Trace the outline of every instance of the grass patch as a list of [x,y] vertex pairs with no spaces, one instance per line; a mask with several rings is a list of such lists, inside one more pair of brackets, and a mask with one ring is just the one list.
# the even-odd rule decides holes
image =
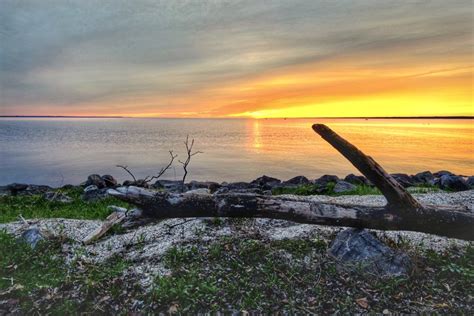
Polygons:
[[[279,187],[272,190],[272,195],[280,195],[284,194],[301,195],[303,196],[308,195],[327,195],[332,196],[355,195],[381,195],[381,192],[377,188],[365,185],[355,185],[355,189],[347,192],[339,193],[334,192],[335,182],[330,182],[324,190],[320,188],[316,185],[310,184],[293,187]],[[433,185],[417,185],[406,189],[411,193],[425,193],[442,192],[444,191]]]
[[[472,246],[465,249],[452,249],[440,254],[428,251],[412,254],[416,263],[415,273],[409,278],[398,277],[381,279],[373,276],[355,272],[348,273],[337,268],[337,263],[326,254],[327,242],[318,239],[296,240],[286,240],[267,242],[256,239],[243,240],[234,238],[230,238],[205,246],[189,246],[172,248],[165,255],[165,263],[172,275],[157,277],[151,297],[145,298],[156,304],[157,311],[167,311],[168,306],[178,306],[180,313],[239,310],[268,313],[280,312],[299,313],[359,313],[367,311],[381,313],[386,309],[392,312],[414,312],[422,310],[434,310],[444,313],[466,313],[472,306],[473,284],[474,254]],[[356,301],[361,298],[367,299],[368,307],[363,307]]]
[[88,264],[77,259],[70,263],[66,264],[62,246],[65,241],[58,239],[51,239],[47,241],[40,241],[35,249],[4,231],[0,231],[0,301],[5,300],[10,303],[6,308],[22,310],[20,314],[78,314],[82,311],[94,312],[97,302],[106,297],[111,301],[119,301],[124,288],[121,276],[124,269],[128,267],[129,263],[118,257],[112,259],[103,264],[98,265]]
[[20,214],[25,218],[64,218],[87,219],[105,219],[110,213],[106,206],[113,204],[119,206],[127,207],[127,204],[112,197],[97,201],[89,202],[82,200],[81,195],[83,193],[81,188],[73,188],[60,191],[74,199],[72,203],[63,203],[56,201],[49,201],[45,199],[40,195],[22,196],[0,196],[0,223],[8,222],[17,220]]

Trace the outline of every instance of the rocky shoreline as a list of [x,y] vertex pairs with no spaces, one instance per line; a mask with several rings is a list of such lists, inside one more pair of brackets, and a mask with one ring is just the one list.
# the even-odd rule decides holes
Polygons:
[[[59,188],[55,188],[45,185],[14,183],[0,187],[0,196],[11,195],[43,195],[45,199],[59,201],[67,203],[70,199],[65,195],[61,194],[58,189],[70,189],[79,186],[84,192],[83,197],[87,202],[107,197],[107,190],[121,186],[134,186],[164,191],[172,193],[183,192],[194,190],[206,190],[210,193],[249,193],[271,195],[276,192],[285,193],[285,191],[302,187],[308,189],[309,195],[346,194],[357,193],[357,187],[375,188],[371,182],[363,176],[350,174],[343,178],[333,175],[324,175],[316,179],[309,179],[304,176],[297,176],[285,181],[264,175],[250,182],[225,182],[219,183],[211,181],[191,181],[183,185],[182,181],[176,180],[157,180],[153,184],[141,179],[134,181],[127,180],[120,184],[112,175],[106,175],[90,174],[86,181],[78,185],[67,184]],[[453,192],[466,191],[474,188],[474,176],[466,176],[453,174],[452,172],[443,170],[436,172],[425,171],[412,175],[400,173],[391,174],[404,188],[418,187],[431,188]]]

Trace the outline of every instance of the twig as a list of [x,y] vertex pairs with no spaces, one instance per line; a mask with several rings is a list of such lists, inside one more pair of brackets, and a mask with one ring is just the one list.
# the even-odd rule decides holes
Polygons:
[[171,149],[169,152],[170,156],[170,160],[168,164],[164,167],[163,166],[156,176],[147,176],[144,180],[144,182],[148,182],[147,183],[153,180],[153,179],[157,179],[161,177],[172,165],[175,159],[178,155],[177,154],[175,155]]
[[118,165],[115,166],[123,169],[133,178],[134,182],[138,181],[137,180],[135,176],[133,174],[128,168],[128,166]]

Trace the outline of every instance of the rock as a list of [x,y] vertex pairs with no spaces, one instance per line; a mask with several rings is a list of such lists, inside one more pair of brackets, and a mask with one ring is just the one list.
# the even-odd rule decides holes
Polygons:
[[116,187],[118,183],[116,179],[111,175],[104,175],[101,177],[104,182],[106,187],[110,187],[112,188]]
[[363,176],[359,176],[352,174],[348,174],[344,179],[344,181],[351,183],[355,185],[363,185],[372,186],[372,183],[367,179]]
[[314,184],[320,187],[325,187],[330,183],[336,183],[340,180],[337,176],[333,175],[323,175],[323,176],[319,178],[314,181]]
[[182,190],[182,182],[177,180],[157,180],[152,186],[153,188],[158,189],[164,189],[165,191],[172,192],[181,192]]
[[311,183],[308,178],[307,178],[303,176],[296,176],[282,183],[283,186],[293,186],[306,185]]
[[125,186],[132,186],[144,188],[149,188],[154,186],[150,186],[150,184],[143,179],[139,179],[135,181],[128,180],[124,181],[122,185]]
[[27,243],[30,247],[34,249],[37,245],[39,241],[44,240],[44,237],[41,232],[38,228],[30,228],[22,233],[21,238],[23,241]]
[[90,185],[85,188],[84,189],[84,193],[91,191],[99,190],[97,189],[99,188],[95,185]]
[[435,177],[434,176],[430,171],[426,171],[418,173],[416,175],[412,176],[412,179],[415,184],[434,184]]
[[440,188],[444,190],[457,191],[465,191],[470,189],[470,188],[466,181],[460,176],[445,174],[446,175],[442,175],[436,183],[438,184]]
[[250,184],[252,184],[262,188],[265,190],[270,190],[281,183],[281,180],[271,177],[264,175],[263,176],[256,179],[250,182]]
[[21,191],[25,191],[28,186],[28,184],[13,183],[8,185],[7,184],[7,188],[10,192],[10,194],[15,196],[16,195]]
[[207,181],[203,182],[195,181],[191,181],[190,183],[186,184],[186,185],[189,190],[193,190],[202,188],[209,189],[211,193],[213,193],[218,190],[221,186],[221,185],[215,182]]
[[365,229],[359,229],[351,228],[342,231],[338,234],[332,243],[328,252],[348,267],[360,267],[365,271],[373,273],[374,271],[381,276],[388,277],[408,275],[412,265],[410,258],[406,254],[394,251],[372,235]]
[[82,197],[83,199],[84,200],[88,202],[100,200],[106,198],[108,195],[107,190],[109,189],[105,188],[99,189],[98,187],[94,185],[90,185],[84,189],[84,192]]
[[469,176],[466,182],[467,184],[468,185],[472,188],[474,188],[474,176],[470,176],[470,178]]
[[336,193],[343,193],[352,191],[356,190],[356,186],[348,182],[341,180],[339,180],[334,187],[333,191]]
[[60,192],[56,192],[51,191],[44,193],[43,198],[49,201],[56,202],[65,203],[69,203],[73,202],[73,199],[70,197]]
[[406,187],[410,187],[414,185],[412,178],[409,175],[401,173],[395,173],[390,175],[401,185],[406,188]]
[[442,171],[439,171],[432,174],[437,178],[439,178],[444,175],[456,175],[454,174],[449,171],[445,170],[440,170]]
[[92,174],[90,175],[89,175],[85,184],[86,187],[91,185],[95,185],[96,186],[100,189],[106,187],[106,183],[105,182],[100,175],[96,174]]

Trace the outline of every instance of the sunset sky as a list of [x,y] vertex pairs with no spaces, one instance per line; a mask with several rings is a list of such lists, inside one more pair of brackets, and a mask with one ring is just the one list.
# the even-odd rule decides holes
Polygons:
[[306,117],[474,115],[473,96],[473,1],[295,1],[179,1],[134,1],[0,0],[0,115],[105,115],[183,117]]

